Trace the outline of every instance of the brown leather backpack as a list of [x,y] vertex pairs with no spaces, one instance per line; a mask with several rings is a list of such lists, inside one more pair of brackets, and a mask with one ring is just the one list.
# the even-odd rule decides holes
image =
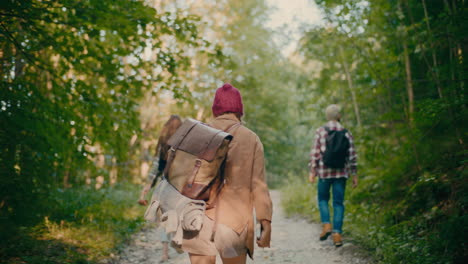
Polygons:
[[223,185],[223,168],[228,150],[228,146],[233,136],[224,131],[216,129],[196,120],[191,119],[187,119],[169,140],[168,144],[170,147],[167,164],[164,174],[169,183],[185,196],[192,199],[208,201],[211,191],[211,187],[215,185],[219,187]]

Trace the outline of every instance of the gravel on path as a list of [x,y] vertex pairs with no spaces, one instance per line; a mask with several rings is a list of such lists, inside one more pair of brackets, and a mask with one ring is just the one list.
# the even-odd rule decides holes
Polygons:
[[[337,264],[341,263],[362,264],[371,263],[370,259],[365,257],[360,248],[346,241],[346,236],[344,239],[344,246],[337,248],[332,244],[331,237],[325,241],[319,241],[318,237],[321,231],[321,225],[314,223],[310,223],[303,219],[291,218],[286,217],[280,205],[280,191],[272,190],[271,195],[274,206],[274,212],[272,224],[272,237],[271,248],[256,248],[254,260],[248,259],[247,264],[258,263],[264,263],[281,264],[286,263],[309,264]],[[121,264],[149,264],[160,263],[162,252],[162,245],[158,240],[156,228],[148,226],[134,236],[131,243],[122,250],[120,255],[104,263]],[[170,248],[170,260],[163,263],[178,264],[190,264],[187,253],[178,254],[174,249]],[[222,263],[219,258],[216,263]]]

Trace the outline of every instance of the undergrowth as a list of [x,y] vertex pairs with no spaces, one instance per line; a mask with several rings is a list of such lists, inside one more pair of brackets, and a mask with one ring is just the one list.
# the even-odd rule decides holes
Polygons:
[[[466,239],[468,220],[466,213],[468,202],[468,186],[466,164],[466,152],[460,150],[456,143],[435,139],[430,143],[427,139],[418,144],[406,144],[402,141],[400,145],[369,140],[361,140],[358,144],[361,150],[360,157],[359,186],[353,190],[350,179],[347,184],[345,203],[344,238],[355,241],[367,249],[374,257],[376,263],[433,264],[464,263],[468,257]],[[290,176],[282,190],[282,205],[288,216],[299,215],[316,222],[320,222],[317,200],[316,184],[312,186],[305,178]],[[443,144],[443,148],[434,147]]]
[[142,216],[144,211],[144,207],[139,207],[135,201],[138,196],[139,187],[134,185],[122,183],[112,187],[102,188],[98,190],[89,186],[76,187],[72,189],[58,189],[50,193],[48,200],[48,211],[41,214],[42,220],[34,225],[15,228],[13,233],[1,241],[0,255],[3,263],[95,263],[101,260],[112,256],[131,234],[138,230],[143,222]]
[[[344,234],[345,240],[353,240],[366,248],[374,257],[377,263],[407,263],[422,264],[445,263],[460,263],[464,257],[462,234],[466,234],[467,217],[463,215],[448,215],[439,209],[433,208],[421,215],[414,216],[406,220],[396,223],[394,218],[395,210],[390,201],[385,205],[368,197],[367,201],[357,202],[355,196],[362,195],[362,189],[367,187],[365,183],[353,191],[349,180],[348,182],[345,205]],[[315,185],[306,184],[305,180],[290,179],[288,185],[282,189],[282,205],[288,216],[301,216],[315,222],[320,222]]]

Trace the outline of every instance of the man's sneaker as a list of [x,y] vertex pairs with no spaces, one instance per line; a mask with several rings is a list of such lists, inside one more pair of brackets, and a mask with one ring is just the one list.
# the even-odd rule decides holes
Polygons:
[[326,223],[324,224],[323,225],[323,229],[321,234],[320,235],[320,240],[323,241],[327,239],[332,232],[332,228],[330,223]]
[[342,238],[340,233],[333,233],[332,238],[333,238],[333,242],[336,247],[339,247],[343,245]]

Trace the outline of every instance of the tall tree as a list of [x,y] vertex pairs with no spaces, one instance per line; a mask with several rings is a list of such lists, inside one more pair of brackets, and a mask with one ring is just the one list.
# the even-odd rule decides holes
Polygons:
[[[135,153],[129,153],[127,146],[132,136],[140,133],[140,123],[138,113],[138,103],[147,90],[152,89],[154,84],[164,81],[174,84],[178,79],[177,70],[188,66],[183,49],[187,46],[205,45],[198,39],[194,17],[190,18],[177,13],[159,13],[141,1],[103,1],[99,0],[73,1],[40,1],[32,0],[22,1],[6,0],[0,6],[0,58],[1,87],[0,92],[0,121],[3,125],[0,130],[1,190],[0,205],[1,221],[25,221],[38,218],[31,211],[39,211],[50,188],[65,187],[84,183],[86,179],[92,180],[91,176],[105,176],[109,181],[115,179],[117,167],[125,176],[129,166],[116,166],[129,163]],[[149,47],[158,47],[159,51],[154,58],[145,57],[143,51]],[[173,39],[170,49],[164,44],[167,37]],[[161,89],[174,90],[174,85],[167,85]]]

